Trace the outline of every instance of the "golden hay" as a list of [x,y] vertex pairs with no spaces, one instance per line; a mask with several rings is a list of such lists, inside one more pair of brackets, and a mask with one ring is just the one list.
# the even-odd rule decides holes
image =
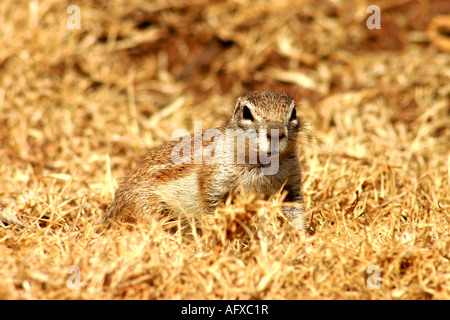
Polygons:
[[[450,299],[450,55],[447,51],[449,1],[246,1],[141,1],[77,1],[81,14],[81,29],[67,28],[69,1],[23,1],[5,0],[0,3],[0,204],[0,299]],[[172,231],[167,221],[155,221],[149,225],[118,226],[100,234],[94,232],[94,222],[101,217],[113,199],[114,189],[147,148],[169,139],[176,128],[193,129],[193,120],[203,120],[204,130],[226,119],[238,94],[250,89],[280,90],[296,95],[306,126],[301,146],[305,201],[309,231],[305,238],[295,233],[280,213],[280,198],[261,203],[242,196],[201,220],[190,232]],[[367,7],[377,3],[381,9],[381,29],[366,29]],[[80,289],[68,289],[69,267],[78,266],[80,273]],[[370,288],[371,265],[380,270],[380,289]]]

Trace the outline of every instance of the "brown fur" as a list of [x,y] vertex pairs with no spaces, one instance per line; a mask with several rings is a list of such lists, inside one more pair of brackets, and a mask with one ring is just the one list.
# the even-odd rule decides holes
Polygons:
[[[174,164],[170,154],[179,141],[171,141],[150,150],[134,170],[124,179],[116,193],[115,201],[101,222],[107,222],[111,219],[119,218],[132,221],[135,217],[147,221],[156,215],[187,212],[197,214],[205,214],[213,212],[216,207],[241,186],[248,192],[252,192],[263,198],[267,198],[284,188],[288,193],[285,201],[296,203],[297,206],[282,207],[285,215],[294,220],[298,229],[303,229],[303,199],[301,189],[301,168],[296,150],[297,136],[300,126],[297,117],[291,118],[295,103],[290,97],[283,93],[268,91],[254,91],[246,94],[239,98],[231,119],[225,126],[217,128],[224,136],[227,129],[258,129],[279,129],[280,135],[279,168],[275,175],[263,175],[261,169],[265,166],[259,162],[253,165],[249,163],[249,150],[247,144],[245,151],[245,163],[206,163],[204,158],[201,164],[194,164],[194,135],[191,135],[191,164]],[[244,107],[251,113],[250,120],[244,118]],[[211,142],[201,141],[203,151]],[[235,141],[232,147],[235,152],[239,146]],[[268,133],[267,142],[272,138]],[[257,148],[262,148],[258,143]]]

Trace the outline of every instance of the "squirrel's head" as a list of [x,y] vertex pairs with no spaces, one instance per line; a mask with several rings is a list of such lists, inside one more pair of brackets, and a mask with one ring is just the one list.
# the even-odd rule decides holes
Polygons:
[[295,101],[286,94],[282,92],[264,91],[252,91],[238,98],[230,123],[234,127],[240,128],[245,131],[254,129],[259,134],[264,134],[268,140],[259,138],[259,147],[270,153],[272,140],[278,138],[279,146],[277,151],[281,154],[290,150],[296,140],[300,125],[296,112]]

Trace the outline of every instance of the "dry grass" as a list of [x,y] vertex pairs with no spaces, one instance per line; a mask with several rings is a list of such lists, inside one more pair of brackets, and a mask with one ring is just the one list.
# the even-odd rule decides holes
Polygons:
[[[0,2],[0,216],[0,299],[388,299],[450,299],[450,153],[450,55],[447,51],[450,7],[448,1],[292,1],[172,1],[76,1],[81,9],[81,30],[66,29],[68,1],[25,1],[5,0]],[[301,106],[300,112],[315,135],[305,132],[303,142],[304,192],[311,235],[301,239],[279,215],[279,200],[260,204],[245,197],[225,206],[203,223],[202,233],[188,235],[166,232],[161,222],[131,227],[119,226],[102,235],[94,232],[93,225],[112,201],[114,189],[147,148],[169,139],[174,128],[193,128],[193,120],[203,120],[204,125],[213,126],[226,118],[237,96],[245,90],[265,88],[295,94]],[[381,30],[366,29],[367,7],[371,4],[381,5]],[[68,266],[77,264],[81,271],[81,289],[69,290],[66,285]],[[376,265],[381,271],[381,289],[367,288],[368,266]]]

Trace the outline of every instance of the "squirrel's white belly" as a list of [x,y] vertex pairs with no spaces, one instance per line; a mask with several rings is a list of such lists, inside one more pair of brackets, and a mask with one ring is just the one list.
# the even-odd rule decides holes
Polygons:
[[158,191],[159,195],[173,210],[178,211],[184,211],[190,213],[200,212],[201,209],[200,204],[200,198],[197,180],[198,180],[198,172],[194,170],[190,174],[176,180],[174,180],[159,186]]

